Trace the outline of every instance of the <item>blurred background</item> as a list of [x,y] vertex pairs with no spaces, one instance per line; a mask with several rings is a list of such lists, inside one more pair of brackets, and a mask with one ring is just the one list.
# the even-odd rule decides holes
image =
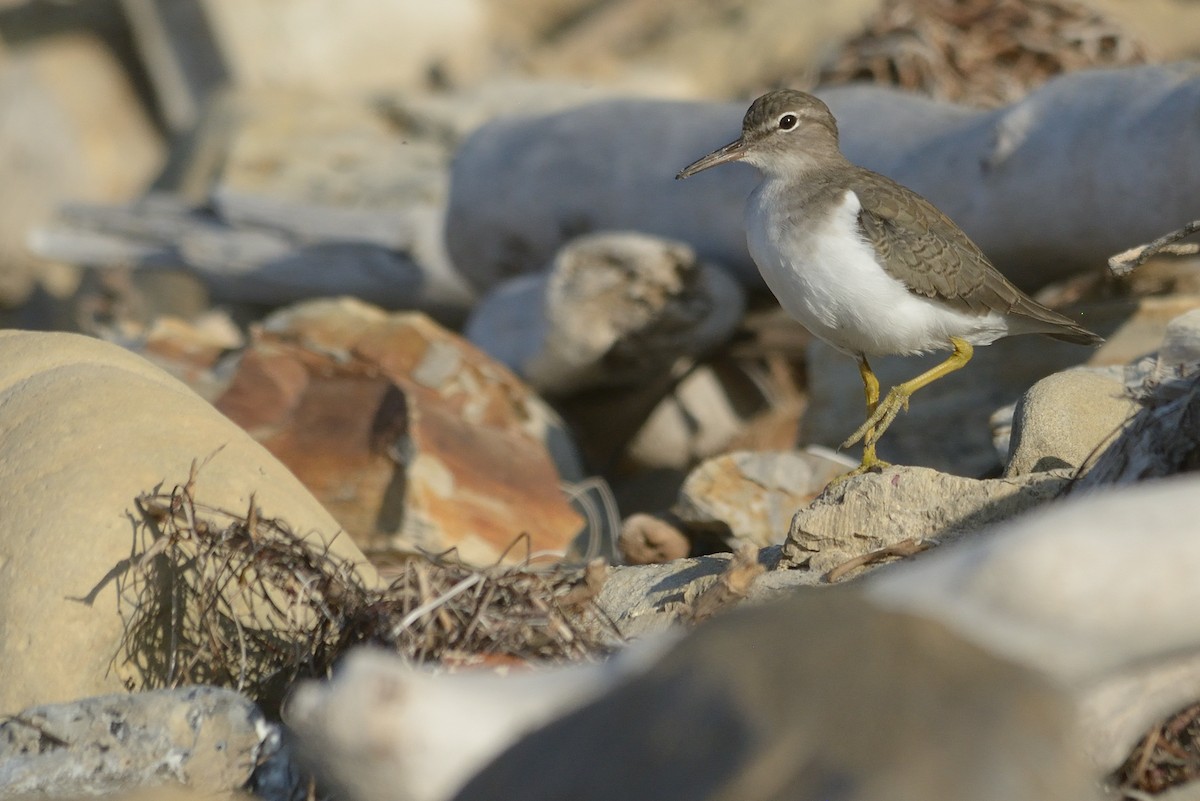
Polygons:
[[[509,241],[499,273],[488,278],[461,240],[446,241],[453,166],[461,145],[480,128],[517,115],[547,113],[615,97],[727,101],[740,109],[764,89],[870,83],[899,88],[967,108],[1000,108],[1063,72],[1190,59],[1200,50],[1200,2],[1177,0],[469,0],[0,0],[0,326],[79,332],[121,344],[155,361],[232,415],[228,388],[255,325],[288,304],[349,294],[385,310],[419,310],[453,333],[463,331],[479,300],[506,279],[545,270],[547,253]],[[576,483],[598,474],[613,485],[623,513],[669,506],[688,471],[703,459],[732,450],[786,450],[803,440],[808,339],[752,281],[737,333],[638,385],[587,393],[536,380],[565,420],[569,454],[549,443],[559,478]],[[969,459],[936,451],[922,463],[983,473],[1000,465],[984,433]],[[666,179],[703,150],[695,146],[661,168]],[[516,369],[495,338],[475,336],[474,342]],[[561,240],[590,228],[585,216],[562,223]],[[509,189],[498,185],[486,202],[503,207]],[[1012,401],[1032,379],[1023,374],[1004,398]]]

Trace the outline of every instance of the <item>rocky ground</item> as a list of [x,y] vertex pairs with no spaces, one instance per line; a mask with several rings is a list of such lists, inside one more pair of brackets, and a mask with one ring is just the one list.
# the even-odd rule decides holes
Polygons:
[[[1200,630],[1196,629],[1200,439],[1200,260],[1185,243],[1107,261],[1196,217],[1197,7],[1181,0],[1128,3],[750,0],[702,4],[642,0],[170,2],[0,0],[0,498],[0,797],[226,798],[440,801],[459,799],[991,799],[1200,798]],[[879,444],[893,468],[831,484],[858,456],[835,447],[864,417],[856,365],[786,318],[763,287],[744,245],[741,202],[756,178],[748,168],[674,182],[678,169],[734,136],[749,98],[779,83],[817,90],[838,116],[846,154],[923,192],[959,222],[1017,284],[1106,337],[1098,349],[1021,336],[979,349],[969,367],[921,391]],[[916,375],[932,361],[894,358],[874,365],[885,385]]]

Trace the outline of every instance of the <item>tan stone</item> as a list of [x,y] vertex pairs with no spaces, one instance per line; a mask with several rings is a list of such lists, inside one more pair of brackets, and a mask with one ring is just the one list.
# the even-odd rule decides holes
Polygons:
[[[163,143],[141,106],[120,65],[100,42],[89,36],[73,34],[46,38],[9,49],[0,66],[0,178],[4,190],[0,210],[0,304],[17,304],[25,298],[37,280],[41,265],[25,245],[32,229],[50,221],[60,203],[71,200],[114,202],[128,200],[145,188],[161,165],[165,155]],[[61,279],[52,278],[50,284],[62,284]]]
[[833,477],[848,470],[846,465],[817,455],[800,452],[751,452],[742,451],[723,454],[709,459],[697,466],[686,478],[674,511],[688,527],[716,529],[735,539],[761,546],[782,543],[786,537],[789,525],[796,511],[808,505]]
[[206,0],[203,4],[236,82],[245,87],[302,88],[331,95],[368,93],[402,86],[417,88],[439,79],[457,83],[480,76],[488,53],[486,16],[476,0],[444,0],[431,4],[399,0],[241,0],[231,3],[220,0]]
[[[532,550],[564,551],[583,524],[559,488],[559,477],[544,442],[553,415],[513,374],[462,339],[418,313],[389,314],[354,300],[303,303],[268,319],[242,360],[237,377],[216,404],[294,470],[358,542],[439,551],[453,547],[468,561],[489,565],[524,534]],[[513,561],[525,557],[526,547],[520,544],[507,555]]]
[[808,507],[794,515],[779,567],[804,567],[822,576],[854,559],[906,543],[946,544],[984,529],[987,525],[1007,519],[1059,496],[1071,482],[1069,476],[1060,472],[1037,473],[1029,476],[984,481],[954,476],[923,468],[891,467],[880,473],[869,473],[834,484]]
[[[121,348],[78,335],[0,332],[0,497],[7,499],[0,523],[0,676],[0,712],[124,690],[121,664],[110,670],[123,631],[112,574],[130,555],[134,542],[135,497],[158,486],[186,482],[193,461],[204,461],[195,490],[197,501],[223,509],[246,510],[252,495],[264,515],[285,519],[298,532],[311,532],[330,544],[331,553],[362,563],[362,554],[325,510],[288,470],[244,432],[177,380]],[[364,565],[362,577],[375,582],[374,571]]]
[[1009,460],[1004,474],[1009,477],[1045,470],[1063,468],[1077,469],[1099,456],[1103,449],[1120,434],[1125,425],[1142,406],[1126,389],[1123,382],[1111,376],[1086,370],[1068,370],[1042,379],[1025,394],[1015,409]]

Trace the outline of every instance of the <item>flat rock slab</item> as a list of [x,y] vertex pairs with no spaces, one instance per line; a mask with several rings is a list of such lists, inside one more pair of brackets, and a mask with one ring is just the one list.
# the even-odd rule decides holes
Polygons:
[[29,708],[0,722],[0,799],[36,794],[49,797],[88,796],[172,783],[187,785],[194,790],[215,793],[242,787],[250,777],[271,730],[256,706],[232,690],[201,686],[128,695],[105,695],[72,702]]
[[538,397],[505,367],[420,313],[390,314],[361,302],[343,299],[311,302],[284,309],[264,321],[229,388],[215,404],[289,466],[326,505],[356,541],[374,547],[423,548],[434,553],[455,547],[463,560],[482,565],[524,558],[523,534],[533,550],[565,551],[584,523],[560,488],[560,478],[546,444],[555,417]]
[[1063,492],[1071,480],[1066,472],[1050,472],[1009,479],[980,480],[958,477],[923,468],[893,467],[880,472],[853,477],[832,486],[807,508],[798,512],[793,519],[780,563],[781,568],[803,567],[823,575],[849,561],[910,540],[947,543],[1052,500]]

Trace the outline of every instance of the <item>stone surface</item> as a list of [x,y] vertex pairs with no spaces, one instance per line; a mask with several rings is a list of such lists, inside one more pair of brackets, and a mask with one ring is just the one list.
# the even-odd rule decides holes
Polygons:
[[298,687],[283,715],[299,747],[299,755],[348,801],[444,801],[504,746],[552,718],[586,702],[662,649],[642,646],[606,662],[581,666],[575,670],[522,670],[503,675],[486,670],[471,670],[449,675],[422,670],[383,650],[359,649],[350,654],[331,682],[305,682]]
[[1081,727],[1087,749],[1104,771],[1114,768],[1153,721],[1200,696],[1200,626],[1189,610],[1200,600],[1194,576],[1200,561],[1200,539],[1193,505],[1200,483],[1193,474],[1119,490],[1073,492],[1071,497],[951,548],[940,549],[900,569],[878,572],[865,582],[867,596],[884,606],[940,622],[998,655],[1038,669],[1078,694],[1088,725]]
[[[900,563],[852,587],[798,591],[785,601],[737,611],[711,621],[612,690],[592,665],[542,677],[552,688],[569,682],[577,692],[604,691],[601,697],[520,740],[467,783],[458,801],[481,798],[772,799],[868,801],[909,798],[955,801],[1094,799],[1105,797],[1099,781],[1123,758],[1148,724],[1200,693],[1200,631],[1193,613],[1200,544],[1191,510],[1198,479],[1188,476],[1104,494],[1090,493],[1004,524],[910,563]],[[374,742],[387,744],[380,751],[352,746],[355,783],[346,796],[353,801],[381,801],[405,780],[406,767],[393,750],[420,732],[393,713],[380,716]],[[619,569],[609,580],[627,574],[664,599],[728,559],[688,560],[671,580],[668,566]],[[354,742],[377,706],[344,703],[340,711],[352,725],[328,726],[318,742]],[[459,697],[451,680],[445,685],[446,702],[434,701],[433,688],[410,696],[430,701],[429,721],[450,721]],[[495,705],[522,695],[521,685],[490,680]],[[370,699],[369,682],[347,683],[324,696],[352,699],[351,686]],[[612,771],[612,765],[637,765],[637,770]],[[471,678],[476,691],[487,685],[480,676]]]
[[979,801],[1099,799],[1093,773],[1078,750],[1071,696],[1026,667],[995,656],[939,623],[875,607],[843,589],[800,593],[787,601],[724,615],[703,626],[660,659],[650,670],[517,743],[472,779],[455,798],[460,801],[518,796],[524,799],[578,799],[791,801],[927,799],[931,801]]
[[1021,477],[987,480],[966,479],[923,468],[891,467],[880,473],[870,473],[847,479],[833,486],[793,517],[780,564],[782,568],[804,567],[822,576],[852,559],[910,540],[932,540],[942,545],[975,534],[990,524],[1014,517],[1061,495],[1071,483],[1066,473],[1039,473]]
[[767,401],[753,375],[735,361],[718,357],[691,370],[668,390],[644,417],[629,441],[625,455],[631,464],[645,468],[667,468],[687,470],[701,460],[723,451],[755,415],[766,407]]
[[25,300],[39,281],[49,284],[42,262],[34,257],[25,243],[30,229],[51,219],[58,204],[70,198],[112,203],[129,199],[150,181],[164,158],[163,144],[117,61],[101,42],[84,34],[58,35],[12,47],[0,62],[0,107],[6,110],[0,117],[0,182],[6,187],[0,211],[0,305],[12,306]]
[[[0,675],[0,712],[123,690],[124,665],[113,663],[123,631],[113,574],[129,558],[134,542],[135,497],[158,486],[185,482],[193,463],[201,463],[195,491],[199,503],[243,512],[253,497],[264,515],[283,518],[297,531],[310,532],[329,544],[332,554],[361,563],[364,558],[336,522],[280,462],[188,388],[140,358],[112,345],[75,335],[0,332],[0,405],[4,410],[0,448],[0,494],[9,499],[0,526]],[[374,583],[374,571],[363,565],[361,577]]]
[[808,505],[833,477],[849,469],[840,462],[815,454],[797,451],[781,452],[759,452],[735,451],[713,457],[701,463],[687,476],[673,511],[687,528],[714,532],[733,541],[741,540],[760,546],[783,543],[794,513]]
[[1127,422],[1142,406],[1126,391],[1125,384],[1109,373],[1084,370],[1068,370],[1040,380],[1018,402],[1014,415],[1009,457],[1005,472],[1006,478],[1036,472],[1066,468],[1076,471],[1099,456],[1120,433]]
[[214,794],[243,787],[258,761],[268,751],[270,727],[254,705],[234,691],[209,687],[190,687],[128,695],[107,695],[67,703],[27,708],[0,723],[0,797],[9,798],[26,794],[52,798],[95,795],[170,784],[185,785],[195,792]]
[[564,551],[584,524],[563,493],[545,441],[557,434],[554,414],[517,377],[466,342],[418,313],[389,314],[360,302],[346,299],[306,303],[277,313],[264,322],[228,390],[216,406],[251,433],[286,464],[317,495],[356,541],[366,545],[438,552],[454,547],[461,558],[479,565],[491,564],[512,545],[509,560],[523,560],[527,549],[517,541],[524,534],[532,551]]
[[474,307],[465,332],[468,339],[515,370],[538,391],[561,396],[592,388],[647,383],[682,358],[695,358],[727,339],[742,316],[744,304],[741,288],[719,269],[698,262],[691,248],[681,243],[629,232],[601,232],[577,238],[563,247],[543,276],[518,278],[497,288]]
[[302,88],[332,95],[364,95],[402,85],[415,90],[443,80],[454,84],[480,76],[488,63],[488,22],[485,8],[475,0],[449,0],[428,7],[403,0],[249,0],[232,4],[214,0],[203,0],[204,7],[234,80],[242,86],[260,88]]
[[691,551],[691,543],[688,537],[669,521],[642,512],[630,516],[622,522],[618,545],[624,563],[630,565],[663,564],[687,557]]
[[[559,12],[558,22],[536,46],[527,48],[530,67],[542,74],[569,74],[633,89],[648,85],[655,87],[659,96],[685,94],[692,96],[733,97],[752,95],[759,87],[776,84],[782,74],[811,76],[832,43],[856,30],[873,6],[872,0],[848,0],[834,4],[805,0],[736,0],[709,7],[680,0],[647,3],[636,0],[616,0],[588,7],[586,12],[569,13],[570,5]],[[502,3],[504,17],[513,14],[513,7],[530,6],[530,0],[518,4]],[[793,24],[798,17],[805,20],[803,27]],[[748,40],[756,43],[753,49],[743,47]]]

